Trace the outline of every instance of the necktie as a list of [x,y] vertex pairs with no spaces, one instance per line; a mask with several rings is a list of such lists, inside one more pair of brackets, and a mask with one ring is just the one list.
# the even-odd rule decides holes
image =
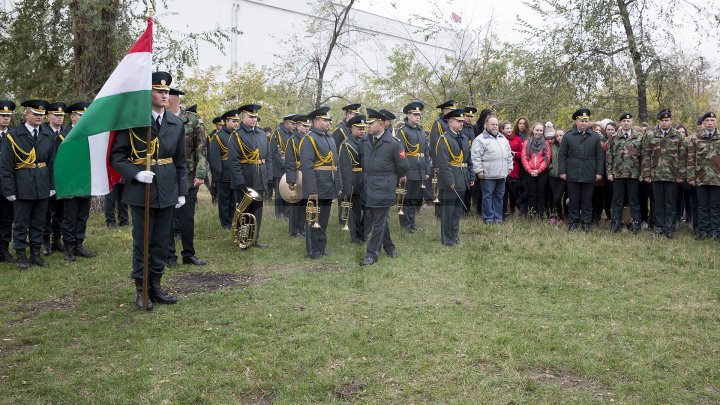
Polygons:
[[624,131],[624,135],[625,139],[628,139],[629,137],[629,133],[625,132]]
[[33,136],[36,141],[37,138],[37,129],[33,129]]
[[4,138],[6,134],[6,132],[0,132],[0,139]]
[[158,128],[162,125],[161,124],[160,116],[158,116],[155,121]]

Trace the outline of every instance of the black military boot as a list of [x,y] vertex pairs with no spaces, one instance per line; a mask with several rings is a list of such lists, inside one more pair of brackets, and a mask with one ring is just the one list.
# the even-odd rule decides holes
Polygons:
[[620,224],[618,220],[613,220],[611,223],[611,230],[613,233],[617,233],[620,232]]
[[[143,309],[143,279],[135,279],[136,295],[136,302],[135,300],[136,309],[141,310]],[[147,308],[148,312],[153,310],[153,305],[152,301],[149,295],[150,291],[148,293]]]
[[30,264],[26,256],[26,250],[24,249],[16,249],[17,263],[20,270],[25,270],[29,268]]
[[57,233],[58,234],[53,234],[52,238],[51,249],[54,251],[61,252],[65,253],[65,248],[61,240],[61,234]]
[[47,266],[48,264],[42,258],[40,253],[41,247],[42,246],[36,245],[32,246],[31,244],[30,249],[30,258],[29,260],[32,265],[43,266]]
[[0,242],[0,262],[15,262],[15,258],[13,257],[9,251],[9,242],[5,241],[1,241],[3,242]]
[[632,224],[632,232],[635,234],[639,233],[641,229],[641,225],[639,222],[635,221],[633,221]]
[[74,262],[76,259],[74,251],[75,251],[75,243],[71,242],[65,242],[64,245],[65,249],[64,258],[65,261]]
[[168,294],[162,290],[160,282],[161,280],[161,276],[150,276],[151,284],[149,293],[150,297],[154,303],[165,304],[174,304],[177,302],[177,298]]
[[90,258],[96,257],[96,253],[92,252],[88,250],[83,247],[83,242],[82,240],[78,240],[75,245],[74,248],[74,255],[77,256],[81,257]]
[[[46,256],[51,256],[53,252],[52,245],[50,240],[50,236],[49,235],[47,236],[43,236],[42,253]],[[32,247],[31,249],[31,258],[32,256]]]

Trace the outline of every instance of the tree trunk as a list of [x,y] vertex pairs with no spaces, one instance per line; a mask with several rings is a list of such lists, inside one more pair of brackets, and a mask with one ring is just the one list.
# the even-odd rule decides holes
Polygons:
[[628,42],[628,48],[633,63],[633,67],[636,77],[637,96],[638,106],[638,119],[640,122],[648,120],[647,93],[647,71],[644,70],[642,64],[642,56],[639,50],[635,35],[631,24],[629,12],[627,7],[628,3],[624,0],[617,0],[618,9]]
[[355,0],[350,0],[349,2],[338,15],[335,15],[334,25],[331,40],[326,53],[322,62],[317,64],[318,72],[318,82],[315,100],[315,107],[319,109],[322,98],[322,93],[324,85],[324,76],[332,54],[337,44],[339,37],[343,34],[343,29]]

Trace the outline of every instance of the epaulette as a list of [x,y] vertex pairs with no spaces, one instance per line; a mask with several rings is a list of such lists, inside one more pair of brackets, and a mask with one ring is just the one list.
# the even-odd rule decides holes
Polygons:
[[397,142],[401,142],[401,140],[395,136],[393,136],[391,137],[397,141]]

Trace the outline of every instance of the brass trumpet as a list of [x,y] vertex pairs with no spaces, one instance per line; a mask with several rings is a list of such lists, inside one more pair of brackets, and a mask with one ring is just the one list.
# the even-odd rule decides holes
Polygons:
[[407,192],[406,186],[407,180],[405,179],[400,179],[399,184],[397,189],[396,187],[396,205],[398,209],[398,215],[402,216],[405,215],[403,208],[404,208],[404,199]]
[[341,229],[345,231],[350,231],[349,224],[349,217],[351,209],[353,205],[352,202],[352,198],[354,191],[354,185],[351,189],[351,192],[348,198],[343,199],[341,203],[341,221],[344,221],[344,225]]
[[308,224],[312,224],[311,227],[315,229],[321,228],[321,225],[319,223],[319,211],[320,213],[319,204],[319,200],[317,197],[314,201],[309,198],[306,207],[306,220]]
[[434,198],[433,203],[440,203],[439,196],[438,179],[437,174],[436,174],[431,181],[433,194]]

